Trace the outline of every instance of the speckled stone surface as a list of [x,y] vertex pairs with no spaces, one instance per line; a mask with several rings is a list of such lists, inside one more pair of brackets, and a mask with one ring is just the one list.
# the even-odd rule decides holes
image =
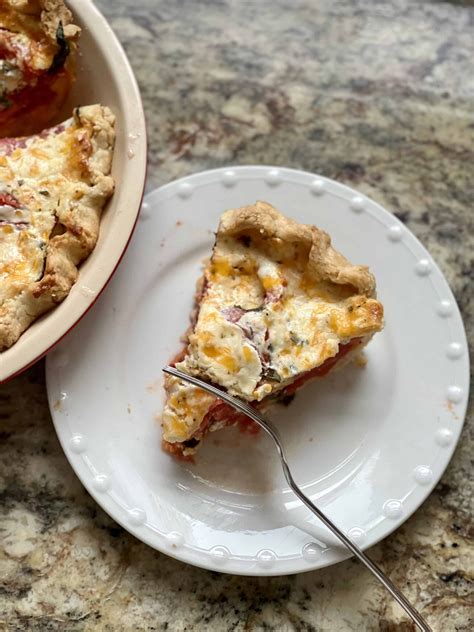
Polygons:
[[[395,212],[428,247],[450,281],[465,318],[469,339],[473,340],[474,68],[473,2],[310,0],[99,0],[99,4],[127,50],[141,87],[149,126],[149,188],[202,169],[229,164],[259,163],[281,165],[316,171],[356,187]],[[100,630],[412,630],[405,617],[364,569],[352,561],[305,575],[267,579],[232,577],[188,567],[146,547],[116,525],[89,497],[67,463],[54,432],[46,400],[43,361],[0,389],[0,629],[77,631]],[[451,464],[431,497],[403,527],[370,552],[405,590],[437,632],[474,630],[472,588],[474,563],[471,543],[473,423],[469,418]]]

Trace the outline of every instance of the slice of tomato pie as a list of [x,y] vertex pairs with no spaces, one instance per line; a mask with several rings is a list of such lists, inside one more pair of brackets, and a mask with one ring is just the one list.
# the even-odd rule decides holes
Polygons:
[[[186,347],[175,363],[180,370],[208,381],[262,409],[279,400],[290,397],[306,382],[350,361],[383,326],[383,307],[375,297],[375,280],[367,267],[352,264],[331,246],[330,236],[314,226],[300,224],[285,217],[267,203],[259,202],[253,205],[225,212],[221,218],[212,254],[198,289],[192,325],[186,337]],[[219,399],[172,376],[165,376],[166,400],[162,420],[165,449],[174,454],[187,456],[194,452],[205,434],[240,421],[243,417]]]
[[75,66],[76,44],[81,29],[72,23],[72,15],[62,0],[1,0],[0,5],[0,136],[26,135],[39,132],[55,118],[68,95],[75,77]]
[[65,298],[76,280],[78,264],[93,251],[98,235],[101,210],[113,191],[114,183],[110,174],[114,141],[114,116],[108,108],[97,104],[75,109],[71,119],[36,136],[0,139],[0,351],[10,347],[35,319]]

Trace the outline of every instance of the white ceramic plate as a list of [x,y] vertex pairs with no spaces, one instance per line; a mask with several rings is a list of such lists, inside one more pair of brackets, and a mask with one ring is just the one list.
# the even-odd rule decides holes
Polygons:
[[209,436],[194,465],[175,461],[160,450],[161,429],[155,418],[163,405],[161,369],[180,347],[179,336],[185,331],[202,259],[209,254],[221,211],[264,199],[299,221],[316,224],[331,233],[335,245],[354,262],[369,264],[378,281],[379,296],[386,308],[386,329],[369,344],[367,368],[350,367],[303,390],[290,406],[271,413],[280,427],[296,479],[308,495],[365,549],[398,527],[427,497],[445,469],[461,431],[468,393],[468,359],[465,335],[458,309],[447,283],[425,249],[399,221],[375,203],[343,185],[308,173],[267,167],[241,167],[200,173],[165,186],[146,197],[134,239],[116,276],[94,309],[48,358],[47,375],[49,399],[55,426],[67,457],[88,491],[117,522],[148,544],[183,561],[206,568],[247,575],[273,575],[300,572],[333,564],[348,555],[287,488],[272,445],[265,436],[249,437],[229,428]]
[[94,250],[80,268],[78,280],[63,303],[37,320],[10,349],[0,354],[0,383],[12,377],[39,359],[79,320],[95,301],[117,266],[132,234],[140,207],[144,188],[146,171],[146,132],[144,115],[139,92],[133,73],[123,50],[109,25],[90,0],[69,0],[68,4],[82,29],[77,72],[77,82],[58,120],[70,118],[74,106],[96,103],[101,103],[110,107],[116,116],[116,139],[112,170],[117,186],[102,215],[99,238]]

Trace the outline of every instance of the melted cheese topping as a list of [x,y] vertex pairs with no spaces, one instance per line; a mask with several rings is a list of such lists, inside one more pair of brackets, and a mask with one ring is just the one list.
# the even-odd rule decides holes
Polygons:
[[[176,366],[185,372],[203,377],[223,387],[231,394],[249,401],[258,401],[284,388],[298,376],[312,370],[337,354],[340,346],[353,338],[369,335],[381,328],[382,307],[377,300],[354,294],[354,288],[309,279],[301,265],[283,257],[276,259],[262,248],[245,246],[240,239],[218,236],[212,258],[205,272],[207,288],[201,302],[197,321],[190,336],[186,358]],[[164,436],[167,441],[183,441],[175,437],[191,437],[206,413],[198,406],[193,409],[193,400],[199,390],[187,384],[183,407],[168,400],[163,417]],[[192,423],[187,412],[190,406],[193,411]]]
[[46,243],[41,236],[50,232],[51,228],[51,217],[44,213],[40,221],[36,221],[36,225],[32,224],[29,228],[16,227],[9,224],[0,225],[0,305],[6,299],[20,291],[24,284],[38,280],[42,276],[45,255]]
[[77,201],[89,185],[79,180],[78,169],[70,164],[88,160],[88,153],[83,149],[81,140],[85,131],[71,119],[61,126],[50,131],[47,135],[30,137],[13,148],[8,142],[0,145],[0,200],[15,200],[11,202],[0,203],[0,306],[15,296],[31,283],[39,280],[43,273],[48,244],[57,220],[56,214],[57,208],[73,210]]
[[171,442],[182,442],[189,438],[200,426],[209,408],[215,400],[215,397],[200,389],[196,389],[194,386],[184,383],[180,380],[171,376],[167,376],[166,388],[167,392],[167,405],[164,412],[162,420],[163,425],[166,430],[166,439]]

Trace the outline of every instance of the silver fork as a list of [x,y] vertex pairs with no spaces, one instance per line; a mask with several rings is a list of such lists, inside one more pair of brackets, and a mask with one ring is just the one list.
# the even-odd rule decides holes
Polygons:
[[269,420],[245,402],[228,394],[213,386],[193,376],[188,375],[172,367],[168,366],[162,370],[166,373],[174,376],[192,384],[214,395],[249,417],[259,425],[273,440],[279,454],[284,474],[289,486],[295,494],[342,543],[346,547],[356,556],[385,587],[418,627],[425,632],[433,632],[420,614],[410,603],[402,593],[376,564],[319,509],[301,490],[294,480],[290,470],[278,432]]

